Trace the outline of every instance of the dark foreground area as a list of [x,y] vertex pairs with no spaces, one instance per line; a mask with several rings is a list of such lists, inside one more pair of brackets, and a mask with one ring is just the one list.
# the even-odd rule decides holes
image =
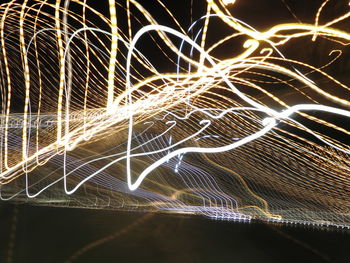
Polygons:
[[349,262],[350,240],[350,231],[337,229],[320,229],[297,226],[282,226],[259,223],[248,223],[216,221],[196,216],[184,216],[157,214],[145,214],[133,212],[55,208],[24,205],[14,205],[3,202],[0,206],[0,262],[9,263],[21,263],[90,262],[243,262],[310,262]]

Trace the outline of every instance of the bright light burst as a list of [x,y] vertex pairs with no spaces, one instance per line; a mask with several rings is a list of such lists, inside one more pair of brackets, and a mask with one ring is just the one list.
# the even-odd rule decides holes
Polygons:
[[[1,198],[55,205],[118,209],[131,209],[201,214],[215,218],[231,220],[260,220],[350,227],[350,174],[349,147],[350,90],[344,77],[335,78],[330,69],[347,56],[350,33],[342,30],[350,15],[347,3],[342,7],[343,13],[326,22],[321,13],[331,6],[329,1],[320,2],[319,9],[314,12],[314,23],[287,23],[272,25],[265,30],[259,30],[236,18],[235,8],[238,1],[203,0],[206,12],[186,26],[162,0],[153,0],[153,8],[146,7],[139,0],[105,1],[109,11],[107,16],[90,5],[94,1],[64,0],[14,0],[0,5],[1,161],[0,186]],[[325,63],[318,64],[309,55],[316,45],[319,59]]]

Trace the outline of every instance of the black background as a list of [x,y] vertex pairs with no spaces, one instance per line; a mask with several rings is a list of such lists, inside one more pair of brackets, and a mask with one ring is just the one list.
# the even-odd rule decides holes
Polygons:
[[[210,262],[269,262],[273,263],[286,262],[348,262],[350,247],[350,231],[334,228],[315,228],[306,226],[278,225],[259,223],[249,223],[221,221],[212,220],[198,216],[184,216],[157,214],[145,214],[134,212],[129,212],[42,207],[19,205],[1,204],[0,209],[0,216],[1,231],[0,240],[0,262],[35,262],[39,263],[72,262]],[[85,252],[69,261],[82,247]],[[9,252],[13,256],[8,260]]]

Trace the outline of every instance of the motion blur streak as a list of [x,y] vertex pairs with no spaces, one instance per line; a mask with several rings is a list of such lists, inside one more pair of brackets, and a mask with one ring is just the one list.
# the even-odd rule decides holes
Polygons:
[[[230,220],[259,220],[345,227],[350,228],[350,174],[349,147],[350,90],[346,78],[331,71],[349,56],[350,33],[342,30],[349,27],[350,7],[345,1],[338,16],[326,21],[322,15],[331,5],[328,0],[321,2],[318,9],[310,11],[312,23],[272,23],[264,30],[254,28],[235,11],[239,1],[219,0],[198,1],[204,13],[196,15],[192,0],[178,5],[191,15],[188,23],[177,15],[176,8],[167,1],[106,0],[100,9],[93,6],[94,1],[65,0],[12,0],[0,5],[0,82],[1,104],[0,199],[58,206],[157,211],[206,215],[212,218]],[[316,59],[309,55],[317,50]]]

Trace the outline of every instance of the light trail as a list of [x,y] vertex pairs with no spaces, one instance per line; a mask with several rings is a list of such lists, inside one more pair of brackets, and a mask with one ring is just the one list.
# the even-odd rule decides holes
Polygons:
[[[201,214],[217,219],[238,220],[260,219],[270,221],[350,226],[350,161],[349,128],[350,108],[348,79],[336,76],[331,69],[349,54],[350,32],[340,29],[349,23],[350,12],[347,2],[342,13],[328,21],[323,21],[323,11],[332,6],[325,0],[313,15],[315,23],[273,23],[265,30],[260,30],[235,15],[235,0],[202,0],[203,13],[196,17],[191,17],[188,29],[173,10],[160,0],[152,1],[160,11],[156,15],[142,1],[132,0],[119,1],[107,0],[109,14],[102,14],[86,0],[32,0],[12,0],[0,5],[0,79],[1,106],[0,127],[0,198],[58,205],[160,211]],[[326,51],[320,51],[321,66],[300,54],[305,42],[311,46],[321,42]],[[217,50],[225,50],[225,55],[218,55]],[[218,24],[223,30],[214,31]],[[335,52],[337,57],[327,58]]]

